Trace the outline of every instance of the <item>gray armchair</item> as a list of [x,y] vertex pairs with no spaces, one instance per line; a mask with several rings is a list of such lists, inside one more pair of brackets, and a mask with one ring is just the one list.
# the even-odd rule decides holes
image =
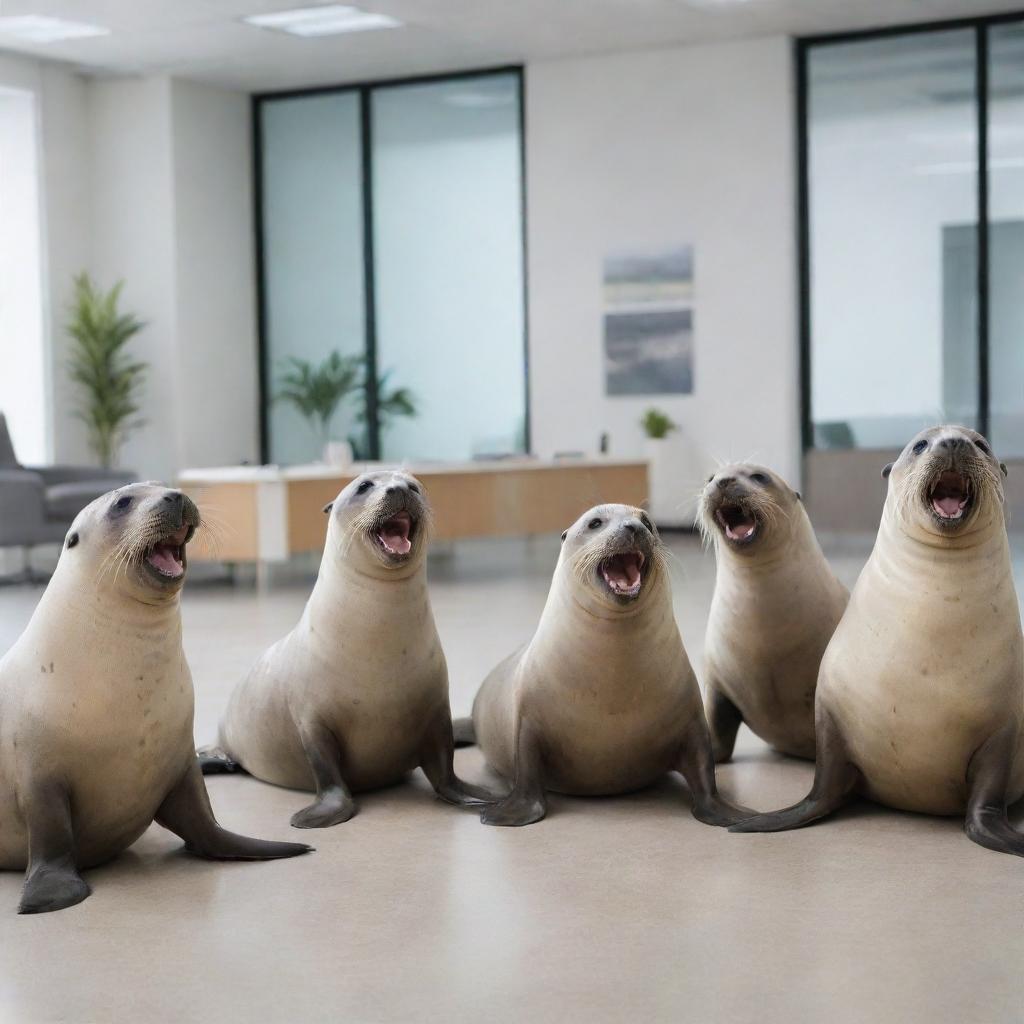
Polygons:
[[134,473],[93,467],[60,466],[34,467],[23,466],[17,461],[4,416],[0,412],[0,547],[20,547],[25,550],[26,572],[29,567],[28,559],[31,548],[36,545],[62,542],[67,531],[78,512],[99,495],[136,479]]

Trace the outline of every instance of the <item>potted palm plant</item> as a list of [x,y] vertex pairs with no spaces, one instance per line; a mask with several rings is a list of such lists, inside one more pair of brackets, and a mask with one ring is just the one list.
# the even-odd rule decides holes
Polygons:
[[120,449],[132,430],[144,422],[139,416],[141,392],[148,364],[132,357],[127,344],[146,325],[132,314],[121,312],[118,307],[123,282],[118,282],[106,294],[97,288],[87,273],[81,273],[74,278],[74,297],[66,329],[72,340],[68,365],[70,376],[83,392],[83,402],[74,414],[86,424],[89,444],[104,468],[116,465]]
[[317,437],[321,457],[328,461],[328,447],[331,443],[332,422],[339,407],[348,395],[360,388],[363,359],[360,355],[344,355],[334,350],[320,364],[290,356],[279,379],[279,388],[274,399],[291,405],[304,417]]
[[[379,376],[377,382],[377,420],[381,434],[400,416],[415,417],[418,412],[415,395],[409,388],[403,386],[393,387],[388,383],[392,371],[388,370]],[[357,414],[357,421],[366,426],[368,414],[364,391],[361,405]],[[360,444],[353,436],[350,441],[354,450],[359,458]]]
[[649,466],[649,505],[652,516],[659,525],[676,526],[692,526],[694,521],[696,484],[688,448],[682,440],[680,427],[662,410],[650,407],[641,418],[640,424],[646,436],[645,451]]

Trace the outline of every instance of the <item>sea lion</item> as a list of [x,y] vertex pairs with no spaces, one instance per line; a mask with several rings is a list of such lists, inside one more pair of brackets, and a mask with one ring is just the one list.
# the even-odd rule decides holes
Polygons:
[[805,825],[834,811],[855,791],[893,808],[937,815],[965,815],[965,831],[973,841],[997,851],[1024,855],[1024,835],[1010,826],[1005,808],[1024,794],[1022,723],[1024,719],[1024,642],[1007,538],[1002,477],[1005,473],[982,434],[960,426],[939,426],[918,433],[882,475],[888,477],[888,490],[876,543],[821,663],[816,700],[817,753],[814,783],[807,797],[789,809],[757,816],[734,827],[738,831],[777,831]]
[[317,581],[298,625],[285,637],[268,649],[234,690],[220,729],[219,750],[200,751],[204,771],[231,770],[235,764],[262,780],[285,787],[316,791],[316,800],[291,818],[292,825],[304,828],[324,827],[347,821],[358,809],[351,793],[391,785],[420,765],[438,796],[452,804],[479,804],[493,795],[457,779],[453,766],[453,743],[446,663],[431,611],[426,576],[426,555],[430,531],[430,510],[419,481],[402,471],[364,473],[348,484],[325,510],[329,517],[325,548]]
[[545,817],[547,790],[576,795],[614,795],[645,787],[672,770],[682,772],[692,793],[694,817],[709,824],[726,825],[751,814],[729,804],[717,794],[711,746],[698,687],[674,617],[663,548],[653,523],[641,509],[608,503],[591,509],[566,531],[545,608],[533,640],[495,668],[483,683],[473,705],[473,730],[489,764],[513,783],[508,797],[482,810],[481,821],[493,825],[527,825]]
[[704,661],[705,706],[716,763],[730,759],[740,723],[745,721],[748,727],[778,752],[814,759],[814,692],[822,656],[848,601],[848,592],[832,572],[820,548],[799,494],[769,469],[748,463],[724,466],[710,477],[700,496],[698,522],[704,536],[714,543],[717,567],[716,582],[706,634]]
[[134,842],[154,820],[184,839],[189,852],[213,859],[272,859],[308,852],[309,846],[249,839],[223,830],[215,821],[193,749],[193,683],[181,644],[180,594],[187,571],[186,546],[201,521],[195,505],[178,491],[149,483],[124,486],[93,501],[74,519],[54,573],[25,631],[0,661],[0,868],[28,869],[18,912],[37,913],[62,909],[84,900],[92,891],[78,871],[109,860]]

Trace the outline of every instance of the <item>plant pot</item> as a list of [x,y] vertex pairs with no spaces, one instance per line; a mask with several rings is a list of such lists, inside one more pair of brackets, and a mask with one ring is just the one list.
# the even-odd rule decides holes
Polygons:
[[353,452],[351,444],[347,441],[328,441],[324,446],[322,456],[324,464],[344,469],[352,465],[353,459]]
[[658,526],[691,528],[695,522],[697,496],[700,486],[700,476],[691,446],[681,434],[675,433],[659,439],[647,437],[645,441],[645,453],[649,466],[649,512]]

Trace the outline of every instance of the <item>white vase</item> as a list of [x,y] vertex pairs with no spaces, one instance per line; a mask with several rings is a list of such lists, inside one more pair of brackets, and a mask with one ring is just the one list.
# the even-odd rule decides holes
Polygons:
[[652,517],[657,525],[669,527],[692,527],[695,521],[696,499],[700,484],[699,473],[691,446],[681,434],[675,432],[664,438],[646,438],[645,443],[645,453],[649,466],[649,509]]
[[352,465],[353,459],[353,453],[351,445],[348,441],[329,441],[324,445],[323,454],[323,460],[326,465],[344,469]]

